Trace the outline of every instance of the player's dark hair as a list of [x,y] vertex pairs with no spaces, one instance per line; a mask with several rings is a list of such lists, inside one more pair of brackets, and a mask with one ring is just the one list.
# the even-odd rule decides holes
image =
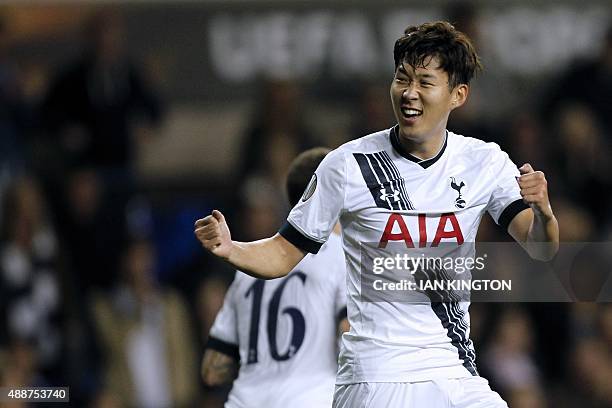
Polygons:
[[463,33],[455,29],[450,23],[443,21],[438,21],[415,26],[411,26],[406,29],[403,36],[396,41],[394,49],[395,70],[404,62],[415,68],[425,67],[433,58],[437,57],[440,63],[439,67],[447,73],[449,78],[449,88],[452,89],[460,84],[468,84],[478,70],[483,69],[480,60],[470,39]]
[[286,186],[287,194],[291,207],[295,206],[299,201],[311,179],[316,169],[325,156],[330,152],[330,148],[320,147],[316,147],[303,152],[296,157],[291,164],[286,179]]

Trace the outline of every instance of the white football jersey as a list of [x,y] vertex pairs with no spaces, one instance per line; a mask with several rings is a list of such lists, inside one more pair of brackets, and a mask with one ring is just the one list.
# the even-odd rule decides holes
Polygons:
[[346,266],[340,236],[333,234],[317,255],[308,255],[284,278],[269,280],[256,279],[241,272],[237,272],[210,332],[208,347],[240,358],[240,369],[225,406],[229,408],[264,407],[274,408],[299,407],[331,407],[337,366],[337,331],[339,319],[346,317]]
[[450,243],[462,248],[473,247],[479,223],[486,210],[495,221],[506,228],[517,213],[527,208],[522,199],[517,181],[518,169],[498,145],[448,132],[443,146],[436,156],[427,160],[421,160],[403,150],[399,142],[397,126],[347,143],[327,155],[316,171],[307,194],[293,209],[280,233],[296,246],[314,253],[326,240],[338,220],[342,227],[343,246],[347,263],[348,317],[351,328],[342,338],[337,379],[337,384],[368,382],[411,382],[440,378],[459,378],[477,374],[473,345],[469,337],[470,323],[467,302],[428,302],[365,301],[362,296],[361,251],[365,242],[384,248],[389,242],[424,247]]

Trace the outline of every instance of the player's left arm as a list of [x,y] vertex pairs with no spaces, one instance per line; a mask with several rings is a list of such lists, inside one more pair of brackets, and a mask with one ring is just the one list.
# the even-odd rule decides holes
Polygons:
[[202,362],[201,371],[202,378],[205,384],[212,387],[230,384],[237,376],[239,366],[239,362],[233,357],[213,349],[206,349]]
[[548,195],[547,182],[543,172],[534,170],[530,164],[524,164],[519,170],[521,174],[517,179],[524,202],[531,207],[517,214],[508,226],[508,232],[529,254],[532,258],[543,261],[551,260],[557,252],[559,247],[559,226],[551,207]]

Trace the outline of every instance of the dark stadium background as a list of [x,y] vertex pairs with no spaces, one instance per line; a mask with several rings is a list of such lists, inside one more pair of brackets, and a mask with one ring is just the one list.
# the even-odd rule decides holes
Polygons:
[[[392,43],[407,25],[434,19],[448,19],[474,38],[486,71],[475,80],[467,106],[452,114],[448,129],[500,144],[519,166],[526,161],[546,173],[563,242],[609,241],[612,231],[612,12],[609,1],[393,1],[259,1],[251,0],[151,1],[4,1],[0,7],[0,189],[0,386],[69,386],[73,406],[113,407],[118,406],[222,406],[227,390],[205,389],[198,376],[199,363],[208,331],[233,272],[204,253],[193,236],[193,222],[214,208],[223,209],[236,239],[249,240],[271,235],[279,228],[288,210],[281,184],[288,164],[299,151],[317,145],[333,146],[394,124],[387,89],[393,73]],[[478,367],[513,408],[612,406],[612,306],[594,301],[601,286],[592,287],[588,281],[575,290],[573,302],[477,303],[472,305],[472,337],[476,345]],[[610,253],[592,250],[581,265],[585,272],[596,269],[604,283],[610,276]],[[487,217],[481,228],[479,240],[492,242],[509,240]],[[107,72],[88,68],[89,54],[120,62]]]

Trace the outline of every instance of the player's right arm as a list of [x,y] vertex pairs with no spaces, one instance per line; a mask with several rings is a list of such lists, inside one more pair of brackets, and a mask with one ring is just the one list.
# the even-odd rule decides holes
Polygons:
[[195,235],[206,250],[229,263],[235,268],[256,278],[265,279],[272,279],[287,275],[304,257],[305,253],[278,233],[272,237],[252,242],[238,242],[232,240],[229,228],[222,213],[215,209],[211,215],[197,220],[195,224]]

